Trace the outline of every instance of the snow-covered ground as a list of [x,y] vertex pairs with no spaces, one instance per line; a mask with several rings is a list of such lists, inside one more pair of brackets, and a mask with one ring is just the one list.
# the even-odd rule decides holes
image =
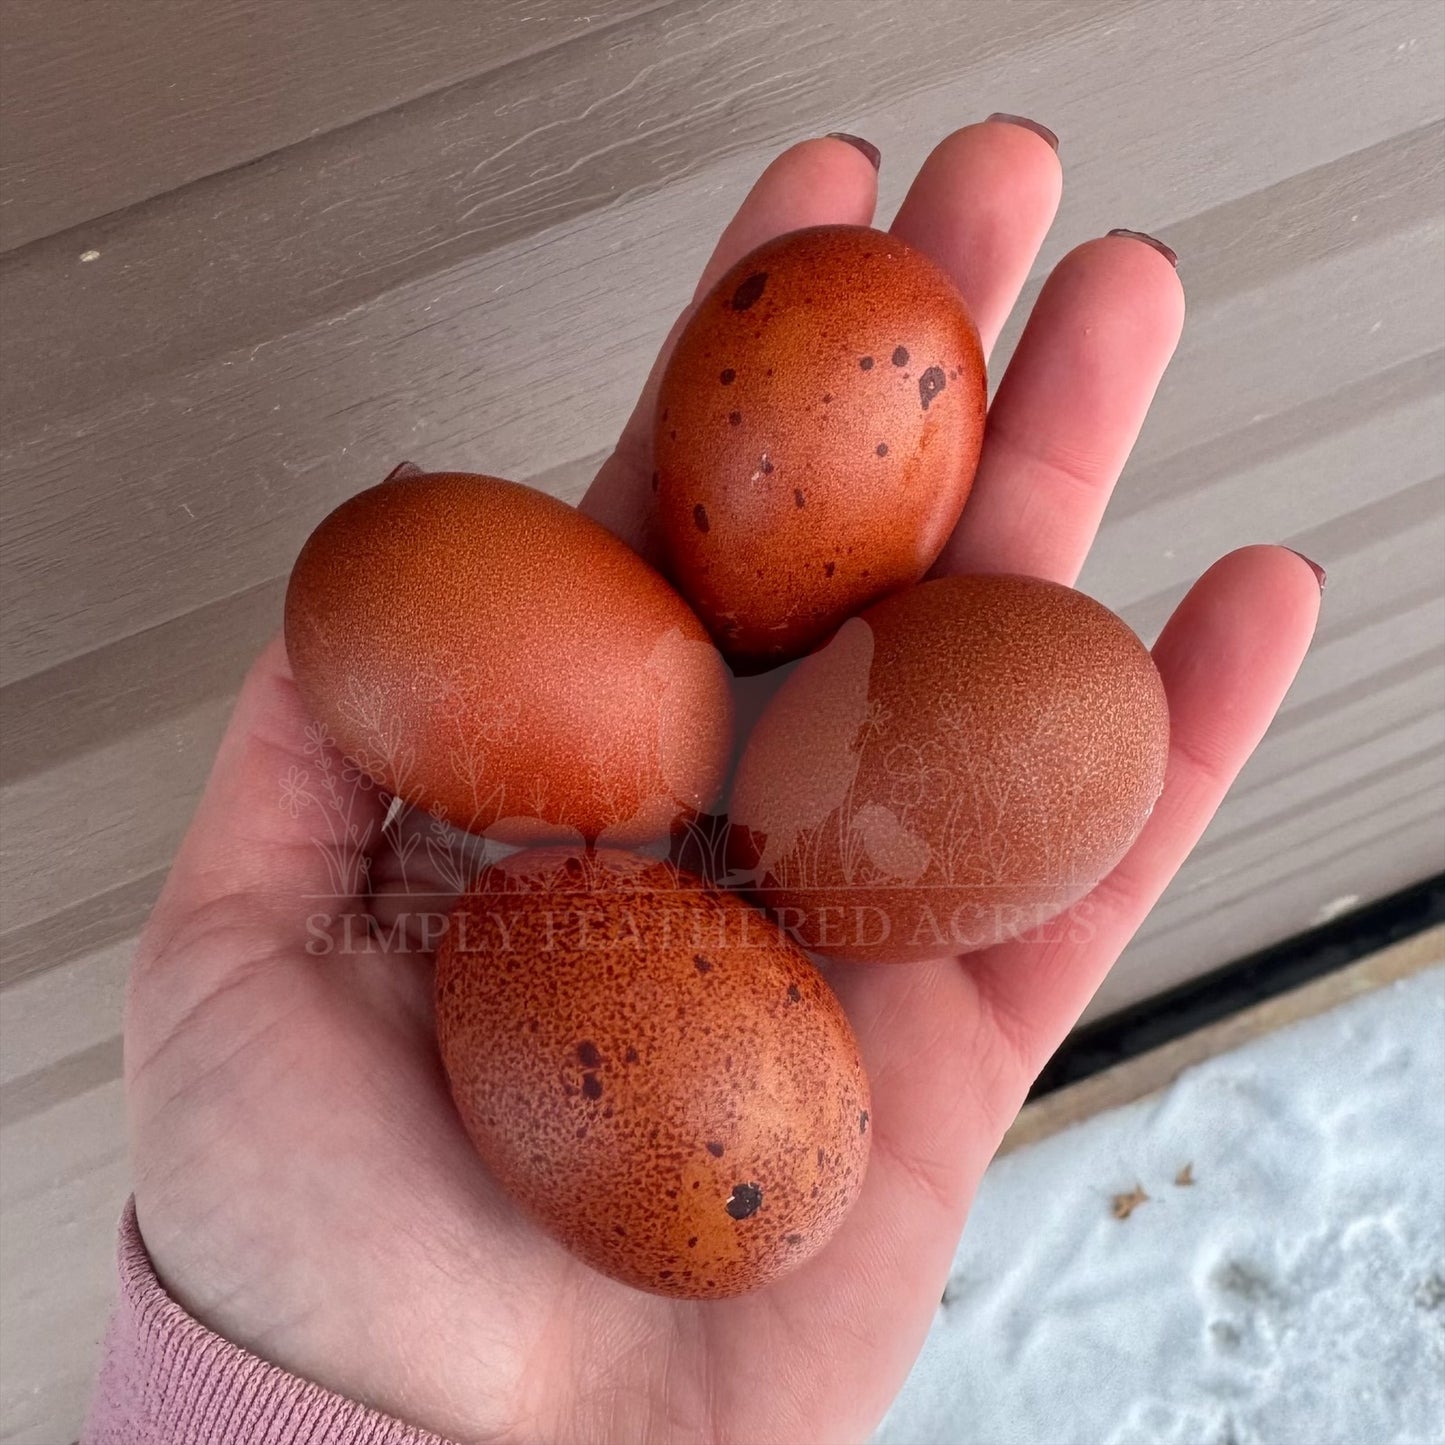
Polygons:
[[[1436,967],[1193,1068],[1162,1094],[1104,1115],[999,1160],[987,1174],[956,1259],[952,1281],[920,1360],[876,1438],[880,1445],[1434,1445],[1445,1440],[1445,969]],[[1113,1201],[1138,1187],[1149,1196],[1120,1219]]]

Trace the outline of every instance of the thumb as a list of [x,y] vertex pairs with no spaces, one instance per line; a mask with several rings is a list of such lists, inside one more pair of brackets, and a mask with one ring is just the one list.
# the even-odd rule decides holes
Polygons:
[[[305,944],[308,916],[319,912],[333,917],[358,911],[366,890],[371,854],[381,834],[385,802],[373,785],[332,747],[324,726],[308,718],[279,637],[262,653],[245,680],[200,801],[140,944],[133,987],[145,987],[155,971],[166,972],[166,992],[183,1011],[199,994],[224,983],[215,970],[249,958],[274,957],[279,948]],[[202,947],[222,937],[226,947]]]

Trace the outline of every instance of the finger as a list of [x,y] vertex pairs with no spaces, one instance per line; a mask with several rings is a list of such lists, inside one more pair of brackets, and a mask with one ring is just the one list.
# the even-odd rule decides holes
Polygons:
[[158,917],[182,898],[189,909],[202,910],[223,898],[240,897],[258,901],[282,914],[305,912],[300,903],[318,895],[353,900],[365,881],[366,850],[379,832],[384,804],[369,780],[360,777],[325,740],[325,728],[312,722],[296,688],[281,638],[268,645],[245,679],[198,806],[174,862],[157,911]]
[[[281,638],[268,645],[245,679],[199,803],[145,931],[136,959],[132,998],[145,987],[145,1008],[129,1010],[130,1042],[143,1057],[140,1036],[131,1025],[141,1022],[148,1037],[166,1037],[171,1021],[185,1014],[196,1000],[224,985],[231,959],[265,963],[281,949],[304,950],[309,920],[322,915],[329,925],[360,911],[371,850],[380,834],[384,806],[378,791],[342,759],[307,713],[295,685]],[[165,987],[152,987],[160,965],[165,965]]]
[[949,273],[970,307],[986,354],[992,349],[1027,277],[1058,208],[1063,176],[1056,151],[1041,135],[1018,124],[990,121],[960,129],[941,142],[924,162],[893,222],[892,232],[927,253]]
[[1072,584],[1082,566],[1111,493],[1133,445],[1180,334],[1184,315],[1184,296],[1173,266],[1161,253],[1137,239],[1113,235],[1084,244],[1063,259],[1045,284],[990,408],[982,456],[968,505],[934,570],[940,574],[975,571],[1024,573]]
[[1194,846],[1275,715],[1305,655],[1317,621],[1321,585],[1310,564],[1283,547],[1256,546],[1231,553],[1209,569],[1176,609],[1153,649],[1169,700],[1171,739],[1164,791],[1139,839],[1118,867],[1086,898],[1038,934],[962,960],[993,1028],[995,1114],[1006,1121],[1021,1104],[1029,1085],[1078,1018],[1111,967]]
[[762,174],[723,233],[703,271],[691,303],[674,324],[664,342],[614,453],[603,465],[579,507],[650,559],[658,555],[652,528],[652,421],[657,391],[666,362],[695,305],[727,269],[762,242],[792,230],[819,224],[870,224],[876,202],[877,170],[867,153],[842,138],[831,136],[802,142],[777,157]]

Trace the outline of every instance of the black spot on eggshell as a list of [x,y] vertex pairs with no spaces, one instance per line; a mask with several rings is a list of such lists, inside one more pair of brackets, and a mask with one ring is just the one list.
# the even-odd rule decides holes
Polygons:
[[740,425],[742,419],[740,411],[734,410],[729,413],[728,420],[730,425],[735,426]]
[[860,1134],[867,1132],[869,1121],[869,1114],[867,1110],[862,1110],[859,1116],[859,1128]]
[[596,1073],[588,1072],[583,1075],[582,1086],[583,1096],[594,1101],[602,1096],[603,1088],[600,1078]]
[[699,974],[705,974],[711,971],[713,967],[712,962],[703,955],[699,953],[694,956],[694,966]]
[[834,561],[829,561],[824,564],[824,574],[826,578],[832,578],[836,569],[836,565]]
[[904,346],[900,345],[894,349],[891,359],[893,365],[900,368],[907,365],[910,358],[908,350]]
[[728,1215],[735,1220],[741,1221],[754,1215],[762,1204],[762,1189],[755,1183],[736,1183],[724,1207]]
[[791,1246],[796,1246],[802,1243],[803,1239],[802,1235],[798,1233],[790,1233],[784,1236],[785,1242]]
[[763,475],[771,475],[775,468],[774,464],[768,455],[764,454],[760,460],[759,469]]
[[706,1146],[708,1152],[715,1158],[721,1158],[724,1153],[724,1146],[721,1142],[715,1141],[709,1141]]
[[599,1067],[601,1060],[601,1056],[596,1044],[591,1041],[584,1041],[578,1045],[577,1053],[579,1061],[585,1068],[592,1069]]
[[734,292],[731,303],[733,310],[740,312],[747,311],[760,299],[765,289],[768,277],[766,272],[755,272],[740,283]]
[[804,508],[806,504],[805,496],[801,489],[794,489],[794,496],[795,506],[800,509]]
[[876,455],[881,458],[887,456],[889,450],[887,442],[879,442],[875,449]]
[[[806,653],[875,598],[917,582],[957,520],[975,467],[984,413],[981,356],[969,387],[949,385],[949,403],[936,415],[916,407],[918,377],[931,358],[968,356],[975,329],[956,290],[932,261],[880,233],[857,227],[824,227],[778,238],[736,266],[699,305],[669,358],[659,399],[679,415],[677,441],[656,428],[657,465],[669,474],[657,511],[668,572],[740,670],[756,671]],[[776,549],[778,512],[802,483],[810,518],[827,517],[827,529],[796,528],[788,541],[790,566],[756,574],[762,557]],[[848,540],[865,542],[873,572],[866,585],[852,566],[818,589],[826,556],[839,557]],[[788,487],[775,499],[755,495],[768,472],[759,468],[757,442],[764,439],[786,456]],[[896,348],[902,352],[891,383],[855,396],[848,380],[888,366]],[[763,299],[741,321],[731,304],[751,276],[766,275]],[[704,548],[689,514],[694,503],[704,503],[720,535]],[[892,466],[882,473],[868,460],[885,432]],[[726,408],[719,404],[719,376],[724,365],[737,371]],[[908,488],[882,487],[907,458]],[[739,427],[720,426],[730,407],[742,413]],[[889,334],[912,341],[886,345]]]
[[722,385],[727,386],[732,384],[736,378],[736,371],[732,368],[726,368],[720,374],[720,381]]
[[947,386],[942,368],[936,365],[928,368],[919,378],[919,387],[921,404],[924,410],[927,410],[931,402]]
[[787,996],[790,1002],[797,1003],[801,1001],[801,992],[796,984],[790,984],[787,990]]
[[700,503],[694,507],[693,513],[695,526],[699,532],[706,533],[710,530],[710,524],[706,508]]

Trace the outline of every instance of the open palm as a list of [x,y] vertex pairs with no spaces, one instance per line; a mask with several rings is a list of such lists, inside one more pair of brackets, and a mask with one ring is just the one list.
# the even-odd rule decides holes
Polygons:
[[[751,1297],[715,1303],[677,1303],[633,1292],[577,1264],[500,1194],[469,1146],[448,1099],[432,1036],[429,958],[382,949],[364,926],[382,876],[352,870],[350,946],[325,952],[307,921],[356,846],[381,840],[385,799],[357,792],[349,804],[354,840],[334,842],[318,807],[277,808],[278,783],[315,789],[318,752],[278,643],[249,675],[207,789],[139,952],[128,1006],[126,1049],[138,1220],[162,1281],[202,1321],[271,1361],[417,1424],[466,1440],[820,1440],[866,1436],[900,1386],[929,1326],[975,1186],[1027,1089],[1192,846],[1273,715],[1308,645],[1320,594],[1310,567],[1282,547],[1249,547],[1218,562],[1184,599],[1154,649],[1170,700],[1173,741],[1165,791],[1136,847],[1086,900],[1037,935],[960,959],[896,968],[836,968],[829,973],[853,1020],[873,1086],[874,1149],[862,1197],[831,1245],[795,1274]],[[1179,334],[1184,302],[1173,267],[1158,251],[1125,234],[1088,242],[1062,260],[1043,291],[993,403],[976,488],[939,569],[1025,572],[1072,583]],[[950,135],[924,164],[893,227],[953,274],[989,347],[996,339],[1056,210],[1062,175],[1051,147],[1027,128],[993,121]],[[764,238],[808,224],[872,221],[876,173],[861,150],[829,137],[791,148],[763,174],[719,243],[701,287]],[[582,506],[650,556],[650,408],[657,374]]]

